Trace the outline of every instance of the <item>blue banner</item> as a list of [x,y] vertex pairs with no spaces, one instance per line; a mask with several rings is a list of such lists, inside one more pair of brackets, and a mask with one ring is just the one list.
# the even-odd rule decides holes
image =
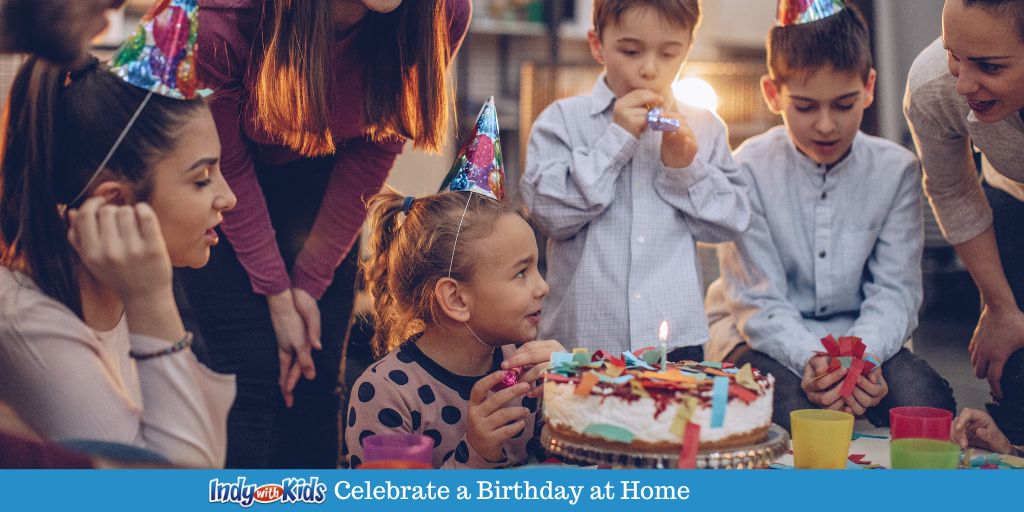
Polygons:
[[829,512],[852,510],[863,512],[908,507],[918,510],[976,510],[1020,506],[1024,471],[672,471],[531,469],[498,471],[298,471],[102,470],[0,470],[0,511],[73,510],[135,511],[258,510],[433,511],[543,511],[704,510],[811,510]]

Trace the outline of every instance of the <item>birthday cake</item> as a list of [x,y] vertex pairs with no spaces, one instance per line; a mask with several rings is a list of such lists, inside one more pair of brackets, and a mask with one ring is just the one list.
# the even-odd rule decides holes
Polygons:
[[747,365],[737,368],[728,363],[686,361],[660,365],[660,351],[650,350],[623,353],[619,358],[600,351],[593,354],[578,348],[574,353],[554,353],[545,378],[543,408],[547,429],[564,439],[606,447],[645,452],[679,451],[686,439],[697,439],[701,450],[729,448],[757,443],[765,439],[771,425],[774,379]]

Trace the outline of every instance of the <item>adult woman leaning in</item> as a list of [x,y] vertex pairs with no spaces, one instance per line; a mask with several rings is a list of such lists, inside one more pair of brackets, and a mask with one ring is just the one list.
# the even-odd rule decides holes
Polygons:
[[339,267],[355,242],[366,214],[363,200],[379,190],[406,138],[425,149],[440,149],[447,135],[451,92],[446,71],[470,21],[470,0],[413,1],[389,0],[201,0],[200,75],[216,93],[210,102],[223,146],[222,172],[238,197],[238,205],[221,226],[227,242],[216,249],[207,268],[182,274],[182,281],[216,369],[237,374],[238,396],[229,418],[228,467],[335,467],[338,456],[338,376],[342,347],[349,327],[354,293],[355,257]]
[[[981,315],[969,347],[976,375],[989,381],[995,403],[989,405],[989,412],[1014,444],[1024,443],[1024,311],[1024,176],[1024,0],[946,0],[943,12],[943,35],[917,57],[910,73],[904,107],[924,167],[925,188],[945,237],[955,248],[979,288],[983,302]],[[983,182],[979,182],[972,147],[982,152]]]

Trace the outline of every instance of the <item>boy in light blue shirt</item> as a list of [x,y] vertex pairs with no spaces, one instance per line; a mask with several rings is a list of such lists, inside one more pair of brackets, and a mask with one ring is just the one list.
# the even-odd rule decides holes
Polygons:
[[[915,330],[922,297],[921,261],[923,238],[920,169],[914,154],[896,144],[858,131],[866,108],[872,103],[875,80],[866,25],[861,15],[849,6],[815,21],[774,27],[769,37],[769,75],[761,79],[765,99],[772,111],[782,115],[785,124],[747,141],[733,155],[749,183],[752,212],[750,229],[734,243],[723,244],[718,250],[722,277],[711,285],[706,301],[712,339],[706,347],[707,357],[751,364],[776,376],[774,421],[788,429],[790,410],[809,408],[828,408],[865,416],[876,425],[888,425],[888,409],[899,405],[924,405],[956,411],[951,388],[933,369],[902,346]],[[851,396],[840,396],[845,368],[828,374],[828,359],[814,354],[823,349],[819,339],[827,335],[860,337],[882,367],[859,378]]]
[[[588,35],[593,56],[606,68],[589,94],[556,101],[537,118],[531,133],[521,190],[534,222],[547,237],[547,278],[551,287],[541,318],[540,337],[561,339],[568,346],[601,349],[614,353],[658,344],[659,323],[667,321],[669,359],[703,359],[702,347],[708,335],[695,241],[720,242],[734,239],[749,223],[749,203],[731,155],[725,126],[713,112],[677,103],[670,88],[686,60],[700,16],[698,0],[597,0],[594,4],[594,30]],[[680,123],[677,131],[655,131],[647,122],[651,108],[660,107],[663,116]]]

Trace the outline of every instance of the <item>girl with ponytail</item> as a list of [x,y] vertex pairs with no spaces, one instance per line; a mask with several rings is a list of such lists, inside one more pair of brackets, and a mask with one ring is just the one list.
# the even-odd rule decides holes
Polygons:
[[[363,262],[364,277],[373,301],[374,347],[387,356],[364,372],[353,387],[346,440],[350,466],[357,467],[363,460],[362,440],[368,435],[389,432],[416,432],[434,439],[433,467],[489,468],[518,464],[527,460],[527,448],[539,433],[539,383],[552,352],[564,350],[555,340],[535,341],[542,305],[549,288],[537,269],[538,249],[523,209],[472,192],[446,192],[419,199],[405,198],[387,190],[369,200],[370,258]],[[492,392],[513,367],[521,374],[516,385]]]
[[133,445],[151,450],[180,466],[222,467],[226,444],[226,416],[234,396],[234,378],[214,373],[201,366],[189,349],[191,335],[185,331],[171,291],[171,266],[201,267],[208,259],[222,213],[234,206],[235,199],[219,172],[220,147],[211,115],[202,99],[184,100],[152,95],[103,70],[94,59],[83,68],[70,71],[33,56],[21,68],[10,91],[0,151],[0,400],[8,403],[36,431],[48,439],[87,439]]

